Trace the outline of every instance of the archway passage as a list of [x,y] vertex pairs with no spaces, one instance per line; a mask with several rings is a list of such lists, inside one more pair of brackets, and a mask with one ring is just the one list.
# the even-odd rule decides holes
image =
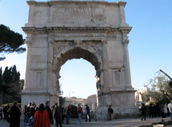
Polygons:
[[[92,89],[92,88],[96,89],[97,91],[95,91],[94,96],[96,94],[97,96],[98,92],[98,84],[100,83],[100,74],[101,76],[99,69],[100,71],[100,65],[101,67],[100,63],[95,55],[96,54],[94,54],[89,51],[85,49],[80,48],[82,47],[77,47],[75,48],[69,49],[68,51],[61,53],[60,53],[59,57],[55,58],[57,59],[57,63],[55,63],[56,68],[57,72],[56,70],[57,83],[57,87],[58,85],[60,89],[61,87],[62,89],[63,83],[61,84],[60,80],[62,77],[62,75],[60,75],[61,67],[69,60],[77,59],[81,59],[81,58],[85,60],[93,65],[96,72],[96,74],[94,74],[94,78],[97,78],[97,82],[96,80],[93,85],[95,86],[93,87],[93,86],[89,88]],[[81,89],[77,89],[76,91],[70,91],[69,90],[65,92],[69,92],[70,95],[72,92],[83,91],[82,95],[83,94],[87,94],[87,96],[86,98],[91,95],[93,95],[93,94],[88,95],[89,92],[85,92],[90,89],[85,89],[86,87],[82,84],[83,80],[82,82],[81,80],[80,85],[82,85],[82,89],[80,86]],[[94,100],[94,105],[97,105],[98,96],[95,97],[97,97],[96,100]],[[71,84],[67,87],[71,88],[69,87],[75,87],[75,84],[72,84],[72,81]],[[88,103],[91,109],[92,109],[92,104],[91,106],[90,102]],[[76,72],[73,72],[73,75],[77,75]],[[77,82],[77,81],[78,80],[74,81]],[[72,90],[72,88],[70,89],[71,90]],[[72,78],[71,76],[70,78]],[[86,76],[85,78],[87,78]],[[67,78],[66,80],[68,80]],[[88,78],[87,80],[89,80]],[[84,92],[83,90],[84,88]],[[94,99],[96,98],[92,98]]]
[[63,54],[61,54],[59,58],[56,59],[58,59],[57,62],[56,68],[58,72],[56,73],[59,73],[61,66],[68,60],[74,59],[78,59],[82,58],[90,62],[95,68],[96,72],[96,76],[99,77],[100,77],[100,64],[98,60],[94,54],[84,49],[80,48],[76,48],[72,49]]
[[[68,98],[74,97],[78,98],[87,99],[88,96],[92,95],[96,95],[97,93],[96,85],[95,70],[94,66],[89,62],[87,60],[80,58],[82,59],[73,59],[69,60],[61,66],[60,74],[61,78],[59,79],[60,85],[60,90],[62,91],[62,95],[61,96]],[[96,100],[95,102],[97,102]]]

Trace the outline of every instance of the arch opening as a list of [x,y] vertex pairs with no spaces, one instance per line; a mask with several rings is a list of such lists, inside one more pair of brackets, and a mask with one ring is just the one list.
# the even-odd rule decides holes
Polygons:
[[[67,62],[68,60],[75,59],[80,59],[82,58],[86,60],[92,64],[95,68],[96,72],[96,75],[94,75],[98,78],[96,79],[100,79],[100,64],[98,60],[94,54],[84,49],[82,49],[78,47],[79,48],[75,48],[68,51],[62,54],[62,52],[59,58],[56,59],[58,59],[57,62],[56,67],[57,73],[58,75],[61,68],[61,66]],[[59,76],[56,76],[60,78],[60,74]]]
[[62,92],[62,96],[65,97],[69,98],[73,97],[86,99],[88,96],[92,95],[96,95],[97,93],[96,84],[95,71],[94,66],[93,66],[87,61],[83,59],[70,59],[72,60],[68,60],[65,64],[62,65],[60,72],[61,78],[59,79],[60,87],[60,88]]

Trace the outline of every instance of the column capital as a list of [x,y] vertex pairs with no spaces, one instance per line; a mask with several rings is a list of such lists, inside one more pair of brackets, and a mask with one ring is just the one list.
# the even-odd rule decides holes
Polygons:
[[122,42],[124,45],[128,45],[129,43],[128,37],[127,34],[123,34],[122,41]]
[[128,40],[123,40],[123,42],[121,42],[125,45],[128,45],[129,44],[129,40],[127,39]]
[[29,45],[31,45],[33,42],[33,38],[31,37],[26,37],[26,39],[25,43]]

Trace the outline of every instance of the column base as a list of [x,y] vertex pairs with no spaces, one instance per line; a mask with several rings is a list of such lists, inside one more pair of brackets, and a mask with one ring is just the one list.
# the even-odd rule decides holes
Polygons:
[[100,102],[99,106],[96,111],[96,116],[97,120],[108,120],[108,106],[111,105],[112,109],[113,107],[114,113],[112,115],[112,119],[119,118],[126,118],[137,117],[139,113],[139,109],[135,106],[135,102],[134,97],[135,90],[131,90],[127,91],[125,90],[122,90],[118,91],[112,91],[108,93],[99,95],[99,102]]
[[53,96],[48,93],[44,92],[22,92],[21,100],[22,102],[22,109],[24,105],[28,105],[29,103],[33,103],[33,101],[36,105],[36,107],[40,107],[39,106],[42,102],[44,105],[46,101],[50,101],[50,106],[54,105],[55,103],[59,103],[59,99],[57,95],[55,95]]

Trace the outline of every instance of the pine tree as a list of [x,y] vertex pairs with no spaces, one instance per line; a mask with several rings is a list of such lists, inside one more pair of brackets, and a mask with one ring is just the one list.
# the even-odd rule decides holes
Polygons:
[[[22,35],[11,30],[10,29],[10,28],[4,25],[0,24],[0,53],[14,53],[12,52],[22,53],[26,51],[26,49],[22,47],[21,47],[24,43],[25,39],[23,39]],[[3,57],[0,57],[0,60],[4,60],[5,59],[4,55]]]
[[3,103],[5,103],[10,102],[16,100],[20,102],[21,98],[20,96],[21,88],[20,75],[19,71],[18,73],[15,65],[14,66],[9,68],[7,66],[5,69],[2,75],[2,87]]

